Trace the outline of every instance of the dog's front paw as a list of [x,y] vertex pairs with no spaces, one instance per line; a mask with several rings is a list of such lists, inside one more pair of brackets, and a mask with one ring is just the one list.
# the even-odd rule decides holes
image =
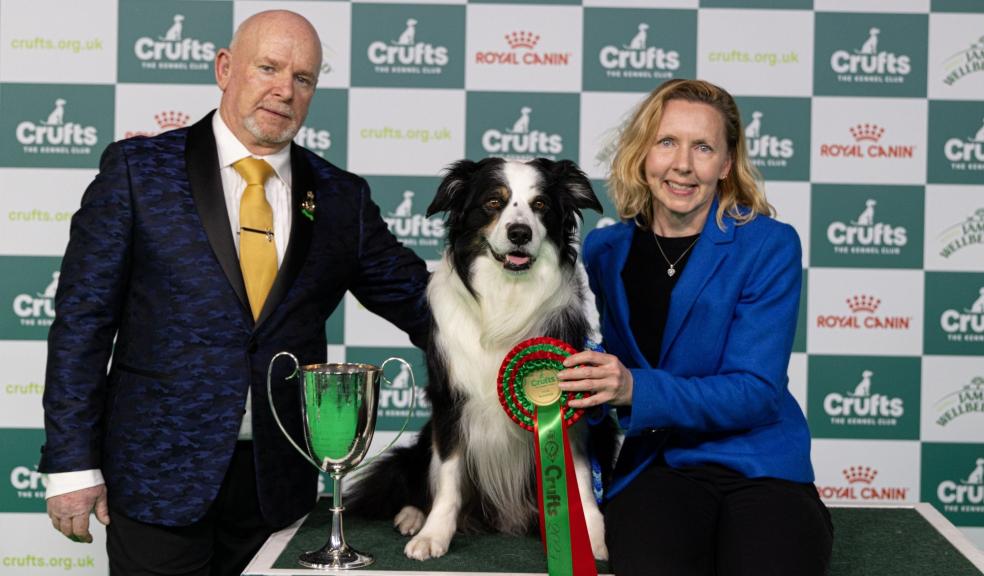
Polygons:
[[608,561],[608,552],[603,537],[600,543],[595,543],[594,539],[592,539],[592,552],[595,559],[597,560]]
[[424,513],[419,509],[413,506],[404,506],[394,518],[394,526],[400,533],[406,536],[410,536],[419,532],[423,525],[426,517]]
[[586,511],[585,515],[589,538],[594,558],[598,560],[608,560],[608,553],[605,541],[605,535],[604,520],[600,512],[594,511]]
[[408,542],[404,549],[405,555],[409,558],[419,560],[425,560],[442,556],[447,552],[450,540],[423,534],[419,534]]

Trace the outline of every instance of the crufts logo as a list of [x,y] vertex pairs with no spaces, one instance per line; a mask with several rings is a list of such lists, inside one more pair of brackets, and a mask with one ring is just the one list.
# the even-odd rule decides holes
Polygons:
[[879,472],[875,468],[868,466],[850,466],[842,470],[842,474],[847,484],[817,487],[820,497],[827,500],[867,501],[897,502],[906,500],[909,488],[900,486],[880,487],[874,485]]
[[171,130],[184,127],[189,123],[190,116],[183,112],[171,110],[162,111],[154,115],[154,121],[157,125],[159,129],[150,131],[126,131],[124,137],[128,138],[136,136],[145,136],[150,137]]
[[968,414],[984,414],[984,376],[974,376],[969,383],[955,391],[945,395],[936,402],[934,407],[938,415],[935,422],[943,428],[956,419]]
[[978,457],[975,462],[972,470],[966,479],[962,479],[958,481],[946,480],[940,483],[937,488],[937,498],[943,503],[945,512],[966,512],[979,513],[984,512],[984,458]]
[[901,316],[879,315],[875,314],[881,304],[881,300],[875,296],[864,294],[858,294],[844,300],[850,310],[851,314],[821,314],[817,316],[816,321],[817,326],[822,329],[869,330],[909,330],[912,316]]
[[568,66],[571,58],[571,52],[558,52],[540,51],[534,50],[542,37],[538,33],[523,30],[506,33],[503,37],[510,50],[495,50],[477,51],[474,57],[476,64],[481,65],[543,66]]
[[900,55],[890,52],[879,50],[879,40],[880,28],[873,27],[868,30],[868,36],[863,42],[860,49],[849,50],[837,50],[831,55],[830,64],[832,70],[838,74],[837,81],[846,82],[871,83],[903,83],[906,75],[911,72],[911,64],[909,55]]
[[180,14],[174,14],[170,25],[164,33],[155,37],[146,36],[138,38],[134,44],[134,53],[137,59],[141,61],[141,66],[146,69],[171,70],[207,70],[215,57],[216,51],[215,44],[184,36],[184,24],[185,16]]
[[11,471],[9,477],[11,486],[15,491],[17,499],[45,499],[45,483],[41,473],[37,471],[36,466],[33,469],[22,465],[14,467]]
[[767,131],[763,131],[763,112],[756,110],[752,112],[752,120],[745,126],[745,135],[748,152],[753,164],[760,167],[764,166],[771,167],[785,167],[790,159],[794,156],[794,145],[792,140],[788,138],[781,138],[771,135]]
[[902,226],[897,226],[877,221],[875,215],[876,200],[868,198],[865,202],[865,206],[856,219],[847,222],[841,221],[832,221],[827,228],[827,239],[833,246],[835,253],[846,254],[896,255],[901,254],[901,248],[907,244],[907,229]]
[[513,159],[528,159],[538,156],[548,156],[554,159],[563,151],[563,137],[558,134],[551,134],[530,128],[533,109],[524,105],[520,110],[520,117],[516,119],[511,127],[503,131],[492,129],[485,131],[482,137],[482,146],[489,154],[498,155]]
[[948,258],[958,251],[969,246],[980,245],[984,244],[984,207],[978,209],[965,219],[943,230],[938,237],[943,246],[939,253],[943,258]]
[[820,146],[820,157],[842,158],[912,158],[915,150],[915,145],[889,144],[881,144],[880,141],[886,129],[876,124],[866,123],[861,123],[849,128],[849,132],[855,143],[825,143]]
[[57,290],[59,274],[56,270],[52,275],[52,280],[44,290],[35,294],[18,294],[13,301],[13,311],[20,321],[21,326],[50,326],[55,316],[54,298]]
[[370,43],[367,52],[368,59],[375,67],[376,73],[421,74],[438,74],[442,72],[442,67],[447,65],[449,61],[448,47],[444,46],[436,46],[429,43],[416,41],[418,19],[408,18],[402,31],[396,39],[389,42],[377,41]]
[[984,35],[973,41],[970,42],[968,47],[955,53],[944,60],[943,66],[945,75],[943,81],[947,86],[951,86],[967,75],[984,71]]
[[975,342],[984,343],[984,287],[980,287],[976,298],[971,305],[960,310],[954,309],[947,309],[940,315],[940,326],[945,333],[949,341],[970,343]]
[[649,23],[639,23],[635,33],[628,42],[617,45],[604,45],[599,52],[599,63],[605,69],[607,77],[622,78],[663,79],[672,78],[674,72],[680,68],[680,55],[678,51],[672,50],[666,50],[649,44],[648,35]]
[[897,419],[904,416],[904,403],[902,398],[893,397],[871,392],[873,371],[865,369],[861,372],[860,380],[851,390],[844,393],[833,392],[826,396],[823,403],[824,409],[834,425],[887,426],[893,426],[897,424]]
[[78,123],[65,121],[65,115],[67,100],[58,97],[54,102],[54,107],[45,119],[36,122],[27,120],[20,122],[16,128],[16,137],[19,143],[23,145],[23,152],[30,154],[91,154],[91,147],[98,143],[98,132],[95,126],[84,126]]
[[951,169],[964,171],[971,170],[979,171],[984,170],[984,119],[982,119],[982,126],[978,128],[974,136],[962,139],[958,137],[948,139],[944,145],[944,154],[951,163]]
[[444,221],[437,217],[429,219],[423,214],[414,211],[413,206],[414,190],[404,190],[402,199],[395,209],[384,218],[388,225],[391,232],[398,237],[403,244],[412,247],[439,247],[444,234]]

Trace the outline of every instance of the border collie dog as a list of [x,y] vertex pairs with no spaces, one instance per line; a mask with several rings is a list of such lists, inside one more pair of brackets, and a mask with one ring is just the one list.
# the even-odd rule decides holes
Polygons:
[[[412,535],[404,550],[408,557],[421,560],[444,556],[456,531],[494,531],[511,534],[528,534],[538,527],[533,434],[513,423],[500,405],[497,394],[497,374],[503,358],[518,342],[541,335],[558,338],[580,349],[593,331],[577,246],[580,209],[602,210],[585,174],[573,162],[536,159],[526,163],[490,158],[477,162],[462,160],[449,167],[426,216],[446,211],[447,249],[429,282],[428,297],[434,321],[427,353],[429,381],[426,389],[433,413],[414,446],[394,450],[368,468],[349,499],[350,509],[363,516],[394,519],[395,526],[403,535]],[[586,425],[583,420],[570,430],[578,487],[594,555],[606,559],[603,519],[593,497],[590,466],[586,454]],[[599,458],[609,464],[613,448],[600,440]]]

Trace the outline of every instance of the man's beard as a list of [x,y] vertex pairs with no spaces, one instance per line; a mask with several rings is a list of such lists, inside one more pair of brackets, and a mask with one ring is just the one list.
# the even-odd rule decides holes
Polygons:
[[290,125],[279,131],[268,130],[261,127],[253,115],[249,115],[244,120],[244,126],[249,133],[261,144],[267,146],[272,146],[281,145],[290,142],[298,132],[299,126],[292,116],[290,118]]

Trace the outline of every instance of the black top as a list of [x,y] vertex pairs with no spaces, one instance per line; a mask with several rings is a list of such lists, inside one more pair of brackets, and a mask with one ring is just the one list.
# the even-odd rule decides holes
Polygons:
[[[634,232],[631,247],[622,274],[629,310],[630,329],[641,351],[653,369],[658,366],[664,329],[668,315],[671,292],[692,252],[691,246],[699,236],[671,237],[658,236],[658,241],[666,257],[661,254],[654,234],[647,228],[637,227]],[[668,260],[675,263],[673,276],[667,275]]]

